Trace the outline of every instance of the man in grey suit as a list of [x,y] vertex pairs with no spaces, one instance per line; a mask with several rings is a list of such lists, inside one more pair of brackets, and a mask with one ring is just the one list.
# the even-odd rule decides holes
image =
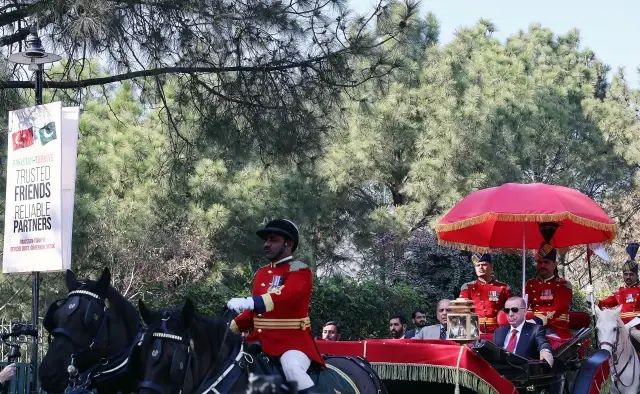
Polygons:
[[423,328],[415,335],[414,339],[447,339],[447,313],[451,312],[450,302],[452,301],[447,299],[443,299],[438,302],[436,312],[436,317],[439,322],[439,324],[427,326]]

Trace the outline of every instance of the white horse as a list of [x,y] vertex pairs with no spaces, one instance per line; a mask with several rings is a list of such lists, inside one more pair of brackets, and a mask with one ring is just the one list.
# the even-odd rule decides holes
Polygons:
[[611,353],[610,365],[611,369],[611,392],[615,394],[637,394],[640,384],[640,361],[634,348],[631,342],[628,330],[622,322],[620,318],[621,305],[613,309],[606,309],[602,310],[596,306],[597,324],[596,322],[598,340],[600,348],[607,350]]

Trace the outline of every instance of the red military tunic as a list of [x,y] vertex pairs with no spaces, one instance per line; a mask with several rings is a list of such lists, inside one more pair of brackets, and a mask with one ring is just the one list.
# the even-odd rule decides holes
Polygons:
[[[596,303],[601,308],[614,308],[621,304],[621,319],[625,324],[634,319],[635,317],[640,316],[640,287],[638,283],[630,286],[624,286],[620,288],[610,296]],[[635,327],[640,327],[639,325]]]
[[245,310],[231,322],[231,329],[235,332],[244,332],[253,328],[246,340],[250,342],[260,341],[264,353],[277,357],[289,350],[298,350],[304,353],[312,360],[324,365],[324,361],[316,347],[310,331],[310,323],[308,312],[312,287],[312,273],[309,267],[301,262],[289,257],[261,268],[256,273],[252,292],[254,303],[254,311]]
[[473,300],[476,313],[479,317],[480,330],[484,333],[492,333],[499,325],[497,319],[498,312],[503,309],[507,299],[513,296],[510,288],[507,284],[494,280],[487,282],[479,278],[478,280],[466,283],[462,285],[459,297]]
[[569,310],[572,297],[572,288],[571,283],[562,278],[554,276],[546,281],[539,278],[528,280],[526,284],[526,293],[528,297],[529,309],[533,312],[534,316],[540,318],[545,326],[551,327],[559,338],[570,338],[572,335],[568,328],[569,318]]

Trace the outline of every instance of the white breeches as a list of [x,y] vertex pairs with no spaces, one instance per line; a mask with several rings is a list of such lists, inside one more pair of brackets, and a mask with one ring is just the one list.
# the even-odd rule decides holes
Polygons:
[[631,337],[633,337],[639,344],[640,342],[640,331],[638,328],[634,327],[633,327],[629,329],[629,333]]
[[288,350],[281,356],[280,360],[286,380],[289,382],[296,382],[298,390],[303,390],[311,387],[315,384],[307,373],[308,368],[310,367],[311,361],[307,355],[300,351],[296,350]]

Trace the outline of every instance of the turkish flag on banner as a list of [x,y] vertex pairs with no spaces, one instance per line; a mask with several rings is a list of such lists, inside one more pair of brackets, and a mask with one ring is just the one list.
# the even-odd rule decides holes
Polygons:
[[34,141],[33,128],[31,127],[27,129],[20,130],[12,134],[13,151],[33,145]]

